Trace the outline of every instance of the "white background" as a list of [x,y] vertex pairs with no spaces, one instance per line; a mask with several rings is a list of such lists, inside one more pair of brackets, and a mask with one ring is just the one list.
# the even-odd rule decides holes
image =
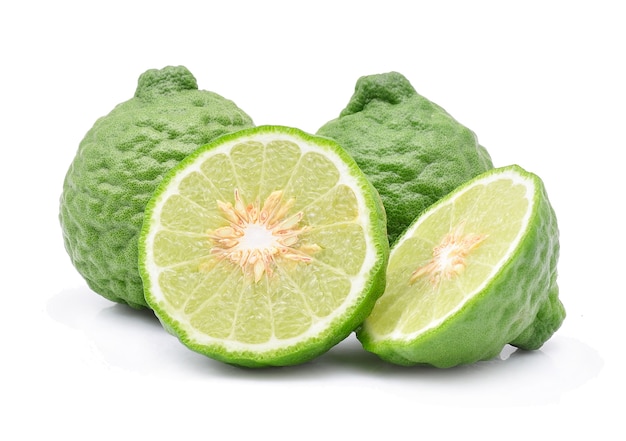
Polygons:
[[[2,203],[1,286],[0,439],[265,439],[446,439],[471,435],[485,439],[539,439],[558,438],[624,439],[624,296],[624,194],[622,153],[625,147],[625,15],[619,1],[458,1],[416,2],[266,1],[78,2],[58,1],[5,2],[0,6],[1,172]],[[542,177],[558,216],[561,233],[560,288],[568,316],[562,328],[540,351],[524,353],[505,351],[499,359],[450,370],[395,367],[376,360],[352,336],[310,364],[284,369],[246,370],[221,364],[190,351],[162,330],[152,315],[109,302],[91,292],[71,265],[63,247],[57,213],[64,175],[84,134],[98,118],[133,95],[138,77],[146,69],[185,64],[196,77],[200,86],[233,100],[259,124],[292,125],[312,133],[343,109],[359,76],[396,70],[406,75],[418,92],[439,104],[475,132],[498,166],[516,163]]]

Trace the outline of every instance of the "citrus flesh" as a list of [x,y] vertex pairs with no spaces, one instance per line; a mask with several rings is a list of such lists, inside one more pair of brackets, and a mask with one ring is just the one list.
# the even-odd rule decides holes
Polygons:
[[213,92],[198,89],[195,77],[184,66],[169,66],[162,69],[150,69],[140,75],[134,97],[118,105],[107,115],[97,120],[80,143],[77,153],[66,175],[60,202],[60,220],[65,246],[73,264],[92,290],[110,300],[139,308],[146,307],[138,265],[137,242],[143,219],[144,209],[158,183],[166,172],[198,147],[226,133],[253,126],[252,120],[232,102]]
[[384,275],[388,253],[383,207],[374,189],[349,156],[332,141],[306,134],[296,129],[274,126],[265,126],[224,136],[191,154],[165,178],[148,205],[139,246],[141,272],[145,288],[145,298],[165,327],[191,349],[224,362],[252,367],[302,363],[322,353],[344,338],[360,324],[384,289]]
[[356,83],[353,95],[338,117],[321,126],[316,134],[333,138],[352,156],[381,195],[387,212],[389,240],[392,244],[423,210],[461,184],[493,167],[490,157],[486,149],[479,144],[475,134],[457,121],[441,107],[419,94],[405,77],[397,71],[360,77]]
[[556,267],[559,253],[558,230],[555,216],[541,179],[517,166],[510,166],[489,171],[468,182],[430,207],[414,222],[393,247],[390,255],[385,293],[378,300],[371,314],[357,333],[365,348],[384,359],[401,365],[428,364],[440,367],[449,367],[495,357],[509,343],[524,349],[538,349],[560,326],[566,314],[558,295]]

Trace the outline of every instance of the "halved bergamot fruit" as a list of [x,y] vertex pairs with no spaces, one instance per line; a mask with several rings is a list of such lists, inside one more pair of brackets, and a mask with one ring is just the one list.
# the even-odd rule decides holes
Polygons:
[[265,126],[226,135],[194,152],[164,178],[147,207],[140,244],[140,265],[146,300],[165,327],[191,349],[224,362],[252,367],[303,363],[324,352],[350,334],[369,313],[383,289],[388,254],[384,210],[376,192],[351,158],[335,142],[288,127]]
[[391,362],[403,365],[425,364],[447,367],[493,358],[508,344],[525,349],[538,349],[559,328],[566,314],[558,297],[557,272],[559,242],[556,218],[541,180],[517,166],[509,166],[489,171],[468,182],[429,208],[409,227],[392,248],[387,273],[386,289],[357,335],[366,349]]

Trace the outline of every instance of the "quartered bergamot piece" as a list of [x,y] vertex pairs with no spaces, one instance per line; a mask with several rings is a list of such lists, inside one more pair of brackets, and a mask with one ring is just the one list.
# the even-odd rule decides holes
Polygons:
[[357,334],[366,349],[391,362],[403,365],[428,364],[440,367],[448,367],[492,358],[500,353],[507,343],[525,349],[538,349],[559,328],[565,316],[565,311],[558,297],[557,266],[559,243],[556,218],[540,178],[516,166],[510,166],[489,171],[468,182],[429,208],[409,227],[392,248],[387,273],[386,290]]
[[388,254],[384,210],[376,192],[354,162],[334,141],[310,135],[296,129],[277,126],[263,126],[226,135],[196,151],[166,176],[147,207],[140,244],[140,265],[146,300],[165,327],[191,349],[224,362],[252,367],[303,363],[324,352],[350,334],[369,313],[383,289]]

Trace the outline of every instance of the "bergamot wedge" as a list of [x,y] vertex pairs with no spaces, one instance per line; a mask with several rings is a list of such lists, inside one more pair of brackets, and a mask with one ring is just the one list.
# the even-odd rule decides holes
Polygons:
[[463,183],[481,173],[493,168],[489,154],[478,142],[474,133],[454,119],[441,107],[418,94],[406,78],[396,72],[359,77],[350,101],[337,118],[328,122],[319,129],[317,134],[329,137],[338,142],[354,159],[380,193],[387,212],[389,242],[393,243],[397,238],[425,208]]
[[398,240],[392,248],[387,273],[386,290],[357,334],[364,348],[391,362],[402,365],[427,364],[439,367],[448,367],[493,358],[509,343],[522,349],[538,349],[560,326],[566,313],[558,297],[557,268],[559,245],[557,221],[542,182],[537,176],[515,165],[489,171],[468,182],[428,208]]
[[231,364],[252,367],[301,364],[324,352],[351,333],[366,317],[383,290],[388,252],[384,211],[377,193],[352,159],[334,141],[310,135],[296,129],[276,126],[263,126],[226,135],[196,151],[174,168],[160,184],[147,207],[140,243],[140,265],[146,300],[166,329],[192,350]]
[[110,300],[139,308],[146,306],[141,279],[138,270],[137,242],[147,201],[165,173],[195,149],[226,133],[253,126],[252,120],[232,102],[215,93],[198,89],[196,79],[186,68],[170,66],[159,70],[151,69],[141,75],[133,98],[117,106],[107,115],[97,120],[80,143],[77,153],[66,175],[60,203],[60,218],[65,246],[73,264],[92,290]]

